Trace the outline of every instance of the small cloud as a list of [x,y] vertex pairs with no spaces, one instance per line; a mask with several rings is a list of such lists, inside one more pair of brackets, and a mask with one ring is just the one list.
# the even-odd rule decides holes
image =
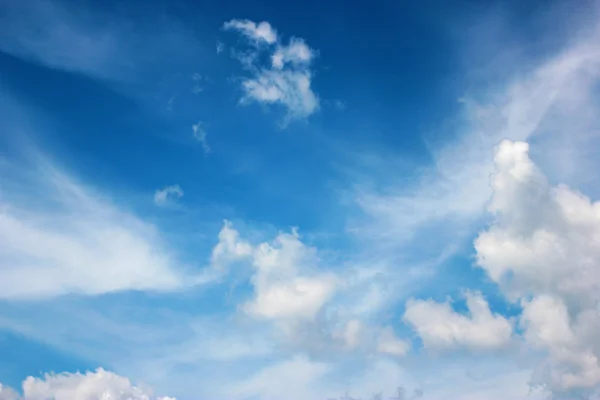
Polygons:
[[[247,20],[234,20],[224,24],[224,29],[234,29],[251,40],[253,47],[245,51],[232,50],[232,55],[239,60],[243,67],[253,74],[242,81],[242,87],[244,94],[240,101],[243,104],[254,102],[266,104],[279,104],[288,111],[282,122],[283,127],[292,120],[306,118],[319,109],[319,98],[313,91],[311,86],[313,73],[311,69],[311,63],[318,53],[309,47],[303,39],[292,37],[287,45],[280,43],[276,32],[268,22],[255,23]],[[261,52],[269,52],[270,66],[261,65]],[[270,46],[259,46],[260,43],[266,43]]]
[[167,107],[166,108],[168,112],[172,112],[173,108],[173,104],[175,99],[175,96],[173,96],[168,100],[167,105]]
[[225,49],[225,46],[223,42],[217,41],[216,46],[216,50],[217,54],[218,54],[222,53]]
[[192,126],[193,135],[202,145],[204,153],[209,153],[211,150],[207,142],[206,137],[207,136],[205,131],[202,127],[203,122],[199,121],[199,122],[193,125]]
[[231,20],[223,25],[223,30],[235,30],[239,32],[256,44],[264,41],[268,44],[274,44],[277,40],[277,32],[273,29],[269,23],[264,21],[257,24],[255,22],[247,20]]
[[154,197],[154,203],[159,206],[164,206],[168,205],[170,200],[175,200],[183,197],[184,193],[179,185],[172,185],[156,191]]
[[202,80],[202,76],[201,74],[196,72],[192,76],[192,80],[194,81],[198,81]]
[[193,94],[197,94],[201,93],[204,89],[204,88],[198,85],[195,85],[191,90],[191,91]]
[[342,111],[346,109],[346,107],[347,107],[345,102],[341,100],[334,100],[333,104],[336,109]]

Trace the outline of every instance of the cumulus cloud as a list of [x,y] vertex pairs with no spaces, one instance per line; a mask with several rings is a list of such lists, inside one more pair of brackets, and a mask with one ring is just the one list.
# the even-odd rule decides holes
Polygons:
[[255,246],[242,239],[229,221],[225,221],[224,226],[219,236],[219,244],[213,249],[212,262],[218,266],[239,260],[246,260],[251,263],[254,271],[251,280],[254,290],[254,297],[243,305],[243,310],[253,317],[271,320],[311,320],[330,298],[334,292],[336,281],[333,275],[316,271],[318,260],[315,249],[307,246],[301,242],[298,234],[295,229],[290,233],[281,233],[271,242],[265,242]]
[[156,191],[154,197],[154,203],[159,206],[163,206],[167,205],[170,201],[174,201],[183,197],[184,193],[179,185],[172,185]]
[[[575,170],[572,165],[582,165],[586,158],[596,160],[589,140],[590,132],[596,132],[599,121],[596,113],[589,111],[597,107],[594,98],[594,88],[600,74],[600,49],[598,45],[598,30],[594,28],[581,35],[568,46],[542,62],[530,63],[534,67],[495,85],[496,89],[468,93],[464,101],[464,112],[454,123],[458,128],[451,139],[428,143],[434,161],[430,167],[417,165],[423,173],[409,179],[414,171],[408,169],[398,182],[389,177],[389,169],[398,170],[397,166],[384,162],[382,168],[387,182],[392,179],[392,183],[380,188],[372,184],[358,186],[353,197],[368,218],[357,222],[355,231],[377,243],[387,242],[395,248],[404,245],[409,250],[422,233],[432,228],[436,236],[427,235],[427,256],[434,259],[445,255],[457,248],[456,243],[466,239],[474,222],[485,214],[486,203],[492,194],[488,179],[494,170],[492,148],[504,139],[521,141],[535,138],[543,150],[539,154],[547,163],[562,171]],[[583,174],[570,174],[573,180]],[[430,242],[441,236],[439,244]],[[439,134],[447,139],[448,134]]]
[[42,378],[29,377],[22,383],[23,396],[19,396],[10,389],[0,386],[0,399],[7,400],[87,400],[96,399],[133,400],[175,400],[175,398],[167,397],[155,397],[151,390],[132,385],[129,379],[100,368],[93,372],[82,373],[47,374]]
[[314,270],[318,261],[314,249],[306,246],[299,240],[299,236],[295,231],[290,234],[285,233],[279,234],[272,243],[262,243],[254,250],[253,259],[253,265],[256,270],[252,280],[255,290],[255,295],[254,299],[245,304],[244,308],[249,314],[260,318],[275,319],[312,319],[332,295],[335,288],[335,280],[332,275],[325,273],[318,273]]
[[522,299],[523,313],[520,321],[525,331],[525,339],[530,344],[549,353],[549,360],[541,366],[537,374],[538,382],[558,394],[576,390],[592,390],[600,385],[600,348],[594,335],[589,335],[600,327],[600,311],[597,307],[600,300],[600,202],[593,202],[586,196],[564,185],[552,186],[542,172],[529,157],[529,144],[522,142],[503,141],[497,148],[495,159],[496,171],[492,178],[493,197],[489,207],[495,218],[488,229],[480,233],[475,242],[478,264],[503,290],[511,300]]
[[494,350],[506,346],[510,341],[512,333],[512,325],[505,317],[491,312],[488,304],[481,294],[466,292],[466,298],[469,315],[463,315],[453,310],[449,302],[439,303],[432,300],[416,300],[412,299],[407,302],[403,320],[410,324],[423,341],[424,346],[429,349],[440,350],[459,348],[466,348],[472,350]]
[[479,235],[475,242],[479,265],[512,296],[519,297],[530,294],[546,293],[564,297],[571,305],[592,306],[600,300],[600,208],[600,202],[592,202],[588,197],[563,185],[552,187],[544,175],[531,160],[528,154],[529,146],[523,142],[504,141],[499,146],[495,157],[496,171],[492,181],[493,195],[490,210],[497,218],[489,229]]
[[[234,20],[226,23],[223,28],[237,30],[250,39],[255,44],[266,43],[267,47],[259,47],[244,54],[241,58],[242,64],[251,71],[252,75],[241,82],[244,95],[241,100],[242,104],[252,102],[283,105],[287,112],[283,122],[283,126],[292,120],[306,118],[319,109],[319,97],[312,91],[312,78],[311,63],[316,53],[300,38],[291,38],[287,45],[281,44],[274,29],[266,22],[256,23],[249,21]],[[259,55],[263,52],[269,53],[270,65],[261,65]]]

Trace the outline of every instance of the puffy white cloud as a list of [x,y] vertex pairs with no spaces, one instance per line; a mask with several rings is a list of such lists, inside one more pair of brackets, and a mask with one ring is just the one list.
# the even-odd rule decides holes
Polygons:
[[45,160],[39,160],[33,170],[24,165],[5,162],[0,177],[0,243],[0,298],[34,298],[55,296],[70,293],[77,293],[91,295],[124,290],[175,290],[184,284],[184,273],[156,228],[117,206],[100,194],[77,182]]
[[587,197],[562,185],[551,187],[543,174],[529,159],[527,143],[503,141],[498,148],[495,159],[497,169],[492,181],[494,192],[490,209],[496,216],[496,220],[489,229],[479,235],[475,242],[478,264],[513,297],[542,293],[554,294],[564,297],[571,305],[588,306],[596,304],[600,299],[600,203],[592,201]]
[[485,270],[491,279],[497,282],[512,300],[522,299],[523,311],[520,322],[524,329],[525,340],[534,347],[548,352],[550,358],[538,368],[537,383],[544,385],[557,394],[564,394],[574,390],[591,390],[600,385],[600,347],[597,343],[597,335],[590,334],[600,328],[600,311],[598,307],[600,299],[600,203],[591,201],[588,197],[563,185],[551,186],[542,172],[528,156],[529,146],[523,142],[504,141],[498,146],[495,157],[496,171],[492,179],[493,195],[489,210],[496,216],[490,227],[475,239],[478,265]]
[[219,241],[213,249],[211,256],[211,265],[217,268],[221,269],[230,263],[252,256],[253,249],[250,243],[241,239],[238,231],[233,228],[233,224],[229,221],[226,220],[218,236]]
[[277,32],[269,23],[264,21],[257,24],[255,22],[248,20],[242,20],[234,19],[223,24],[223,29],[228,30],[237,30],[249,39],[256,43],[265,42],[268,44],[274,44],[277,40]]
[[[319,98],[313,91],[311,86],[312,76],[310,65],[315,55],[315,51],[308,46],[302,38],[291,38],[287,46],[278,42],[277,35],[271,26],[265,22],[259,24],[249,21],[242,21],[234,20],[223,25],[228,29],[236,29],[253,40],[255,44],[261,42],[276,45],[265,48],[260,47],[238,56],[243,65],[252,72],[252,76],[242,80],[242,87],[244,94],[241,103],[257,102],[261,103],[282,105],[288,111],[282,125],[284,125],[294,119],[305,118],[319,109]],[[267,66],[260,65],[259,51],[266,51],[270,53],[271,64]]]
[[488,304],[481,294],[466,292],[466,299],[469,315],[463,315],[454,311],[449,302],[439,303],[432,300],[416,300],[412,299],[407,302],[404,317],[404,321],[411,325],[423,341],[424,346],[429,349],[442,350],[456,348],[466,348],[472,350],[495,350],[507,345],[511,341],[512,326],[509,320],[502,316],[491,312]]
[[248,313],[257,317],[272,319],[312,319],[332,295],[334,291],[336,282],[333,275],[325,273],[317,273],[315,269],[318,261],[314,249],[306,246],[299,239],[298,233],[295,231],[290,234],[281,233],[272,243],[262,243],[254,250],[253,259],[253,265],[256,271],[252,279],[255,290],[255,298],[249,302],[245,304],[244,308]]
[[380,353],[401,357],[406,355],[410,349],[410,342],[397,338],[392,327],[385,327],[381,332],[378,339],[376,350]]
[[19,396],[17,392],[10,388],[2,385],[1,383],[0,385],[0,400],[18,400]]
[[67,374],[47,374],[42,378],[29,377],[22,383],[23,397],[19,396],[12,390],[0,386],[0,399],[7,400],[95,400],[176,400],[170,397],[155,397],[151,390],[132,385],[129,379],[100,368],[94,372]]
[[179,185],[172,185],[156,191],[154,197],[154,203],[159,206],[166,206],[171,199],[175,200],[183,197],[184,193],[182,189]]
[[272,242],[265,242],[255,246],[242,239],[231,222],[225,221],[224,226],[219,235],[219,242],[212,251],[211,263],[219,269],[232,262],[246,260],[251,263],[253,270],[251,281],[254,288],[254,297],[243,305],[243,310],[253,317],[275,320],[311,320],[335,292],[336,278],[331,273],[319,273],[316,269],[318,262],[315,249],[307,246],[301,242],[297,232],[279,234]]

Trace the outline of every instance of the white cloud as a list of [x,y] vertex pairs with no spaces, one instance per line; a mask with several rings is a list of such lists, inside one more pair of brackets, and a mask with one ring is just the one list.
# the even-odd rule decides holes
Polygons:
[[403,320],[410,324],[421,338],[425,347],[429,349],[440,350],[459,348],[466,348],[472,350],[492,350],[499,349],[507,345],[511,341],[512,327],[510,322],[502,316],[491,312],[488,304],[481,294],[475,293],[466,293],[467,306],[469,311],[469,315],[463,315],[454,311],[449,302],[439,303],[429,300],[409,300],[406,305],[406,309]]
[[277,32],[269,23],[264,21],[257,24],[255,22],[247,20],[236,20],[234,19],[223,24],[223,29],[228,30],[237,30],[253,42],[257,44],[263,41],[268,44],[274,44],[277,40]]
[[232,398],[246,398],[273,399],[284,398],[292,400],[300,400],[313,399],[318,393],[314,388],[315,384],[331,370],[331,366],[327,364],[312,361],[303,356],[295,356],[292,359],[280,362],[266,367],[247,379],[223,390],[226,393]]
[[19,396],[17,392],[10,388],[2,385],[1,383],[0,385],[0,400],[18,400]]
[[159,206],[164,206],[168,204],[170,200],[175,200],[180,199],[185,194],[179,185],[172,185],[156,191],[154,197],[154,203]]
[[475,242],[479,265],[514,298],[530,294],[548,293],[564,297],[571,305],[592,306],[600,300],[600,203],[594,203],[587,197],[562,185],[552,187],[539,169],[533,164],[528,155],[528,144],[521,142],[504,141],[499,146],[495,156],[496,170],[492,180],[493,195],[490,210],[496,216],[496,220],[488,230],[480,234]]
[[271,243],[265,242],[255,246],[242,239],[229,221],[225,221],[224,226],[219,235],[219,242],[213,250],[211,262],[216,268],[221,269],[233,262],[247,259],[252,265],[254,270],[251,280],[254,290],[254,298],[243,305],[243,310],[253,317],[275,320],[309,320],[313,318],[334,293],[336,278],[331,273],[320,273],[315,270],[318,263],[315,249],[308,247],[299,240],[299,236],[295,230],[291,234],[281,233]]
[[218,236],[219,240],[218,244],[214,247],[211,256],[211,265],[220,270],[224,269],[229,264],[238,260],[251,257],[253,249],[251,245],[246,241],[240,239],[238,231],[233,228],[233,224],[229,221],[224,221],[224,224]]
[[[23,397],[16,396],[14,391],[0,387],[0,398],[8,400],[85,400],[97,399],[132,400],[176,400],[170,397],[155,397],[151,390],[135,386],[126,378],[100,368],[94,372],[70,374],[47,374],[42,378],[28,377],[23,383]],[[6,392],[8,397],[3,397]]]
[[314,56],[314,51],[305,43],[303,39],[296,38],[292,38],[287,46],[279,46],[271,57],[272,65],[274,69],[282,69],[286,64],[290,63],[296,65],[305,65],[310,63]]
[[333,294],[336,282],[332,274],[325,273],[318,273],[314,271],[318,261],[314,249],[306,246],[299,240],[299,235],[295,231],[291,234],[280,233],[272,243],[262,243],[254,250],[253,259],[253,265],[256,270],[252,280],[255,290],[255,298],[244,305],[244,309],[250,314],[257,317],[271,319],[312,319],[329,299]]
[[396,337],[393,328],[389,327],[385,327],[381,332],[378,339],[376,350],[380,353],[401,357],[406,355],[410,349],[410,342],[402,340]]
[[202,146],[203,150],[205,154],[209,153],[211,150],[210,146],[208,145],[206,137],[207,135],[205,131],[202,126],[204,124],[200,121],[197,123],[192,125],[192,130],[194,138],[200,142]]
[[184,273],[154,226],[119,208],[104,196],[77,182],[46,161],[39,161],[33,170],[28,170],[26,166],[3,163],[0,209],[0,298],[46,297],[72,293],[78,293],[90,295],[125,290],[173,290],[182,286]]
[[[485,205],[492,193],[488,179],[493,170],[493,147],[503,139],[522,140],[535,137],[545,151],[539,154],[550,164],[556,163],[555,154],[572,155],[570,159],[561,161],[561,166],[568,161],[572,164],[584,163],[584,158],[578,155],[594,153],[582,151],[590,143],[586,139],[598,126],[597,114],[589,111],[590,105],[595,105],[594,88],[600,72],[600,49],[595,29],[592,34],[582,35],[568,47],[554,56],[502,84],[496,84],[497,90],[487,90],[466,98],[463,117],[452,124],[459,127],[451,138],[428,144],[433,158],[432,166],[411,165],[400,181],[379,188],[367,185],[358,186],[353,198],[369,219],[356,221],[356,232],[376,242],[386,241],[396,248],[404,245],[410,251],[413,240],[428,229],[434,230],[441,243],[427,245],[433,259],[453,248],[470,234],[471,225],[485,213]],[[390,167],[396,172],[397,166],[384,163],[383,169],[388,179]],[[415,167],[424,173],[414,176],[413,172]],[[450,134],[441,132],[439,137],[448,138]],[[428,235],[428,243],[433,239]]]
[[[243,65],[252,72],[253,76],[242,80],[244,95],[241,100],[242,103],[256,102],[270,104],[280,104],[288,111],[282,125],[288,124],[291,120],[306,118],[319,109],[319,99],[312,89],[312,73],[310,65],[316,53],[300,38],[291,38],[288,45],[280,44],[275,32],[268,23],[264,22],[257,25],[250,21],[232,21],[225,24],[225,27],[237,29],[257,43],[263,41],[271,45],[265,49],[259,47],[238,56]],[[271,65],[263,66],[259,64],[260,59],[259,54],[260,50],[270,52]]]
[[511,300],[522,298],[523,310],[521,323],[525,330],[525,339],[530,344],[549,353],[548,362],[541,365],[536,375],[538,384],[544,385],[557,394],[566,393],[572,390],[592,390],[600,385],[600,350],[596,335],[589,335],[600,328],[600,311],[597,307],[600,300],[600,202],[593,202],[587,197],[562,185],[553,187],[528,155],[528,143],[504,141],[497,148],[495,159],[496,171],[492,178],[493,195],[489,210],[496,216],[490,227],[475,239],[478,265],[501,287]]
[[279,103],[284,105],[288,111],[287,119],[305,118],[315,112],[319,106],[319,102],[318,98],[312,90],[311,85],[311,72],[308,70],[271,70],[267,69],[258,73],[255,78],[245,80],[242,84],[245,91],[245,97],[241,100],[244,102],[255,101],[274,104]]
[[333,338],[341,341],[346,349],[352,350],[358,348],[364,340],[365,332],[365,328],[360,320],[355,319],[351,319],[344,324],[341,329],[333,332],[332,335]]

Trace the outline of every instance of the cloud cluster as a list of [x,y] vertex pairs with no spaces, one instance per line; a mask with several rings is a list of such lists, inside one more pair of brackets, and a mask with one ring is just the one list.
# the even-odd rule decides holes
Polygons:
[[467,306],[470,316],[460,314],[453,310],[449,302],[439,303],[429,300],[409,300],[406,305],[404,320],[413,327],[423,341],[423,345],[428,349],[441,350],[460,348],[466,348],[472,350],[492,350],[501,348],[509,343],[512,333],[512,325],[505,317],[491,312],[488,303],[480,293],[466,293]]
[[[283,121],[284,125],[295,119],[306,118],[319,109],[319,99],[312,89],[312,78],[311,63],[315,56],[315,51],[308,46],[303,39],[292,37],[287,45],[281,43],[276,30],[267,22],[256,23],[246,20],[232,20],[223,25],[224,29],[237,31],[249,40],[253,48],[241,56],[242,63],[252,72],[252,76],[241,81],[244,94],[241,103],[256,102],[270,104],[281,104],[287,111],[286,116]],[[269,53],[269,61],[265,66],[260,57],[265,52]]]
[[318,261],[315,250],[301,242],[298,234],[295,230],[290,233],[281,233],[270,243],[266,242],[253,246],[239,237],[239,233],[235,230],[230,222],[226,221],[224,227],[219,235],[220,241],[213,251],[212,258],[214,264],[221,264],[242,259],[249,260],[254,270],[251,280],[254,290],[254,297],[243,305],[243,309],[247,314],[257,318],[277,321],[314,319],[317,314],[334,293],[336,280],[332,274],[319,272],[317,268]]
[[82,373],[47,374],[42,378],[28,377],[22,384],[23,396],[18,395],[14,390],[0,385],[0,400],[45,400],[49,399],[58,400],[109,400],[175,400],[175,398],[167,397],[155,397],[150,389],[134,386],[129,379],[100,368],[93,372]]
[[537,374],[538,382],[558,394],[572,391],[591,390],[600,386],[600,347],[597,334],[600,324],[600,202],[592,202],[588,197],[563,185],[551,186],[544,175],[528,156],[529,146],[523,142],[503,141],[497,148],[495,159],[496,171],[492,179],[493,195],[489,210],[495,215],[495,220],[488,229],[480,233],[475,242],[478,264],[493,281],[497,282],[510,299],[521,302],[523,310],[520,320],[527,343],[549,353],[549,360],[541,366]]

